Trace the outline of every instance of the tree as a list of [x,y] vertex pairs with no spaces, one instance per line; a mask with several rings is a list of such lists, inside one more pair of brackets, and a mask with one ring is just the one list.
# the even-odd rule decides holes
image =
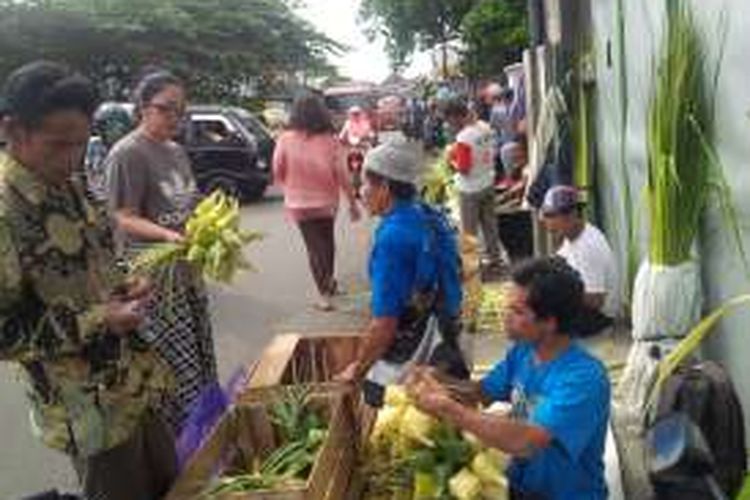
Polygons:
[[520,60],[522,52],[529,42],[529,33],[527,19],[527,0],[479,0],[462,21],[461,27],[463,40],[466,46],[466,54],[463,63],[466,74],[474,78],[499,76],[507,65]]
[[140,70],[147,65],[157,65],[173,70],[187,80],[194,100],[235,101],[241,99],[249,83],[273,83],[301,73],[328,73],[331,69],[326,59],[329,53],[340,50],[339,46],[294,14],[287,3],[279,0],[39,0],[20,3],[9,0],[0,1],[0,77],[26,61],[41,58],[65,62],[87,74],[96,81],[105,97],[116,99],[123,98]]
[[447,42],[462,40],[464,48],[463,67],[467,75],[474,78],[499,75],[506,65],[519,59],[523,48],[528,44],[527,9],[526,0],[363,0],[360,15],[366,31],[371,37],[382,35],[386,40],[386,47],[395,70],[406,65],[411,54],[418,49],[442,48],[443,59],[442,66],[443,74],[447,74]]
[[406,65],[411,54],[417,49],[430,49],[441,46],[443,56],[442,60],[443,72],[447,73],[447,43],[458,39],[463,18],[473,6],[475,0],[363,0],[359,16],[366,27],[366,32],[372,37],[379,34],[385,36],[387,49],[394,68],[398,69]]

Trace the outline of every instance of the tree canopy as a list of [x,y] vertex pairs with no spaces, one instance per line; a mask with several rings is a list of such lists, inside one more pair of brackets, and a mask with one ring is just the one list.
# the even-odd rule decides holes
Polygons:
[[147,65],[169,68],[187,80],[194,96],[200,99],[225,101],[238,98],[250,87],[269,87],[292,76],[304,73],[309,76],[327,75],[334,72],[325,59],[329,53],[341,50],[340,46],[317,31],[293,12],[290,3],[278,0],[33,0],[20,3],[10,0],[0,0],[0,77],[27,61],[41,58],[64,62],[94,78],[107,98],[122,98],[140,71]]
[[365,25],[366,32],[371,36],[383,35],[386,40],[388,52],[394,68],[402,67],[407,63],[410,55],[417,49],[428,49],[457,39],[463,18],[471,10],[474,0],[362,0],[360,17]]
[[461,40],[465,48],[464,68],[470,76],[479,77],[499,74],[503,66],[518,58],[528,39],[526,19],[527,13],[525,0],[363,0],[359,16],[369,36],[381,35],[385,37],[390,58],[395,70],[407,64],[411,55],[418,49],[444,48],[448,42]]
[[529,44],[529,33],[527,23],[526,0],[479,0],[462,21],[462,34],[466,47],[466,51],[463,63],[466,73],[471,76],[491,76],[500,74],[504,67],[520,60],[522,50]]

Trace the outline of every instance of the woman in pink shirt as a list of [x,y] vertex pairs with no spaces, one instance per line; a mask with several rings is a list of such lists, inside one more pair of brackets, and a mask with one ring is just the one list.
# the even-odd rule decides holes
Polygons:
[[287,213],[300,229],[308,254],[311,271],[321,298],[316,304],[317,309],[328,311],[333,309],[332,296],[337,292],[337,284],[334,275],[335,252],[334,229],[340,199],[342,192],[348,199],[350,215],[353,222],[359,220],[360,214],[351,185],[343,151],[336,137],[330,114],[322,100],[315,96],[306,96],[296,100],[291,114],[289,128],[278,138],[274,156],[274,180],[283,190]]

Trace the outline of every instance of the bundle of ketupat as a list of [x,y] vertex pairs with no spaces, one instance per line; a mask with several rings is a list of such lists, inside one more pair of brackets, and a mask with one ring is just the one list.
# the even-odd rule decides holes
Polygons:
[[500,335],[504,334],[505,329],[503,320],[507,303],[507,283],[492,282],[483,284],[481,288],[481,302],[479,306],[476,321],[476,333],[481,334],[496,335]]
[[448,148],[426,169],[423,179],[423,199],[428,203],[438,205],[445,205],[457,196],[454,180],[455,173],[448,163]]
[[505,457],[501,452],[485,448],[470,434],[461,434],[458,430],[423,413],[414,406],[403,388],[391,385],[386,391],[385,406],[378,414],[368,445],[365,458],[365,473],[368,480],[364,498],[369,500],[392,499],[425,500],[429,499],[482,500],[501,500],[507,497],[507,484],[504,477]]
[[188,262],[209,279],[230,284],[238,271],[253,268],[243,255],[243,250],[246,245],[263,238],[260,233],[240,229],[240,214],[238,201],[225,195],[221,191],[216,191],[199,203],[187,223],[184,241],[177,243],[160,243],[139,254],[132,264],[133,273],[154,273],[168,270],[178,262]]
[[480,271],[480,247],[478,238],[463,232],[460,237],[460,247],[463,273],[462,280],[464,295],[462,309],[462,320],[468,331],[472,332],[476,331],[479,312],[483,300],[481,274]]

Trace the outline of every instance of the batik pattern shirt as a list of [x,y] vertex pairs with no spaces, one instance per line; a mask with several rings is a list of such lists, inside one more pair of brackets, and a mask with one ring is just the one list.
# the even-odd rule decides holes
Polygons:
[[75,456],[90,456],[118,445],[130,436],[144,411],[155,403],[169,383],[169,373],[163,364],[136,335],[117,336],[108,331],[104,323],[105,304],[125,278],[116,262],[111,228],[104,211],[86,197],[82,187],[73,181],[63,186],[50,186],[8,156],[0,153],[0,359],[19,363],[31,405],[32,428],[47,445]]

